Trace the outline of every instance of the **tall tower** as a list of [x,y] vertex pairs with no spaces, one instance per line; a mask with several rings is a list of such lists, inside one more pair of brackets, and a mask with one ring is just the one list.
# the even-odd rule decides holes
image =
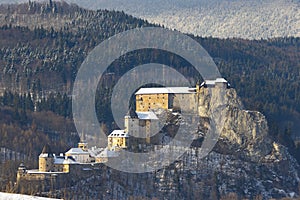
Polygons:
[[54,156],[51,150],[49,145],[45,145],[42,151],[42,152],[39,157],[39,171],[42,172],[49,172],[54,170]]
[[124,132],[128,133],[130,128],[130,116],[128,115],[127,114],[124,118]]

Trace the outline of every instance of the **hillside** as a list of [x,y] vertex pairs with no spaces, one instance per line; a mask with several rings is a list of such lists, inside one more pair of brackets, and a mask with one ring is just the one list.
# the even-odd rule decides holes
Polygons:
[[[47,96],[51,93],[71,94],[72,84],[78,68],[89,51],[99,43],[110,36],[122,31],[141,26],[152,26],[149,23],[129,16],[122,12],[111,12],[103,10],[95,11],[86,10],[74,5],[59,2],[42,4],[31,2],[18,5],[0,5],[0,16],[6,16],[0,22],[3,26],[0,31],[1,35],[0,42],[1,46],[0,54],[3,58],[0,62],[1,91],[8,90],[20,93],[34,92],[40,96]],[[300,107],[299,68],[299,38],[290,37],[266,40],[253,40],[233,39],[229,40],[209,38],[196,38],[213,57],[224,77],[226,77],[237,90],[247,109],[262,111],[266,115],[271,126],[271,133],[279,137],[284,131],[297,136]],[[150,52],[142,52],[124,56],[112,64],[111,69],[114,73],[109,79],[102,81],[111,88],[121,75],[133,66],[143,63],[154,61],[174,66],[186,75],[195,78],[187,63],[178,58],[169,60],[169,55],[162,54],[158,57]],[[100,121],[111,123],[111,115],[107,105],[111,91],[109,88],[102,90],[100,95],[102,100],[98,103]],[[42,106],[47,110],[52,110],[59,114],[64,113],[63,116],[70,116],[70,111],[56,111],[50,106]],[[52,27],[52,23],[58,23],[58,26]],[[27,27],[15,27],[15,26],[23,25]],[[87,27],[82,30],[83,25]],[[32,20],[37,20],[33,24]]]
[[[0,63],[3,68],[0,73],[2,80],[1,87],[20,92],[25,92],[32,90],[42,92],[41,96],[55,91],[70,94],[77,69],[89,51],[99,43],[110,36],[122,31],[141,26],[151,26],[146,22],[129,16],[122,12],[92,11],[85,10],[75,5],[68,5],[64,3],[46,4],[38,4],[33,2],[24,4],[10,6],[11,12],[6,11],[7,5],[0,6],[0,15],[4,16],[0,22],[4,26],[1,30],[1,49],[0,53],[3,58]],[[283,120],[280,113],[290,113],[284,116],[284,122],[280,122],[279,128],[292,127],[299,118],[298,112],[299,104],[299,90],[297,86],[299,78],[299,38],[289,38],[255,41],[237,39],[223,40],[210,38],[204,39],[198,37],[198,40],[214,58],[224,75],[237,89],[249,109],[260,110],[276,123]],[[118,65],[123,61],[121,72],[116,65],[114,72],[118,71],[122,74],[127,68],[147,61],[138,58],[139,61],[129,60],[129,56],[114,64]],[[176,61],[171,64],[187,68],[181,61]],[[168,60],[163,56],[157,61],[168,64]],[[29,28],[13,28],[18,25],[22,25]],[[36,23],[31,22],[36,19]]]
[[[123,11],[134,16],[147,20],[152,23],[160,24],[166,27],[188,33],[204,37],[210,36],[220,38],[268,39],[268,38],[292,36],[299,37],[300,19],[300,4],[299,0],[278,0],[274,1],[268,0],[263,1],[259,0],[250,1],[244,0],[236,0],[232,1],[226,0],[215,0],[211,1],[201,0],[189,0],[185,1],[179,0],[156,0],[152,1],[142,0],[88,0],[84,1],[76,0],[68,0],[65,2],[78,4],[80,6],[89,9],[106,9],[110,10]],[[26,0],[15,0],[13,1],[3,0],[2,3],[27,2]]]
[[[73,131],[70,98],[74,79],[78,69],[88,53],[100,42],[117,33],[134,28],[154,25],[142,20],[128,15],[123,12],[102,10],[94,11],[88,10],[61,2],[49,2],[45,3],[30,2],[18,5],[0,5],[0,79],[0,90],[3,95],[0,99],[1,108],[0,113],[2,117],[0,121],[1,147],[5,147],[5,152],[16,152],[12,155],[38,155],[44,143],[52,143],[60,152],[78,141],[78,137],[71,135]],[[205,48],[214,59],[222,74],[232,85],[236,90],[247,110],[257,110],[266,115],[269,131],[265,132],[271,139],[288,147],[289,151],[300,160],[299,151],[290,136],[299,137],[300,105],[300,56],[299,52],[300,38],[288,37],[264,40],[230,39],[224,39],[193,37]],[[110,98],[113,87],[122,75],[133,67],[144,63],[157,62],[172,66],[195,82],[198,81],[190,65],[179,57],[168,53],[148,50],[144,50],[124,55],[113,63],[109,68],[105,77],[101,81],[100,85],[104,86],[98,93],[96,100],[98,118],[109,134],[111,128],[116,128],[113,122],[110,107]],[[270,175],[275,170],[277,175],[270,180],[275,181],[286,173],[280,169],[281,165],[263,164],[242,160],[244,154],[226,156],[220,152],[215,152],[206,166],[202,166],[201,170],[221,160],[230,162],[238,170],[244,166],[247,167],[240,172],[246,174],[260,172],[261,168],[266,169]],[[3,169],[0,173],[6,176],[1,178],[3,190],[8,190],[13,185],[11,181],[19,162],[17,158],[15,163],[5,162],[1,169],[11,167],[10,177]],[[288,165],[293,171],[292,177],[298,167],[284,146],[277,155],[275,150],[273,158],[288,159]],[[156,179],[169,173],[173,170],[188,170],[181,176],[188,177],[198,172],[191,171],[187,168],[176,167],[158,173]],[[256,178],[250,181],[253,187],[264,179],[265,191],[269,191],[268,195],[272,196],[267,187],[269,179],[262,174],[257,174]],[[209,176],[210,170],[206,175],[210,177],[211,181],[216,180],[221,181],[227,177],[232,175],[229,167],[223,176]],[[240,175],[241,180],[236,180],[236,190],[240,193],[242,189],[237,185],[249,177]],[[293,185],[291,191],[296,191],[296,184],[292,178],[287,181]],[[273,185],[286,185],[285,180],[280,180]],[[169,176],[160,184],[167,184]],[[114,187],[120,187],[125,183],[120,182]],[[186,158],[198,160],[195,155]],[[184,184],[187,182],[178,182],[180,176],[175,184]],[[222,171],[222,166],[216,166],[217,170]],[[143,78],[148,74],[138,74]],[[289,193],[289,185],[284,190]],[[89,111],[83,106],[84,113]],[[207,183],[200,181],[199,186]],[[106,184],[114,184],[113,181]],[[194,176],[195,180],[200,177]],[[32,145],[38,143],[37,147]]]
[[204,37],[210,36],[220,38],[240,38],[255,39],[291,36],[300,36],[300,2],[297,0],[256,0],[252,1],[242,0],[235,0],[231,1],[227,0],[189,0],[185,1],[179,0],[156,0],[152,1],[142,0],[101,0],[97,1],[89,0],[84,2],[77,0],[68,0],[68,2],[74,2],[86,8],[95,9],[123,10],[131,15],[145,19],[150,22],[160,24],[166,27],[188,33]]
[[[140,158],[129,156],[120,156],[109,160],[107,165],[93,163],[92,165],[84,164],[85,170],[78,170],[74,169],[73,176],[66,177],[67,183],[55,180],[64,186],[63,190],[52,190],[48,187],[43,194],[52,197],[70,199],[158,199],[267,199],[276,198],[299,197],[299,166],[294,158],[288,153],[287,148],[273,141],[268,134],[268,127],[266,119],[262,114],[256,111],[244,110],[241,101],[233,88],[225,89],[217,86],[213,88],[201,87],[197,93],[201,97],[197,100],[200,119],[197,123],[199,129],[194,131],[184,131],[184,137],[196,138],[191,147],[184,147],[179,143],[175,145],[163,145],[164,151],[170,151],[170,157],[175,152],[185,149],[185,153],[173,163],[160,169],[146,173],[131,173],[115,170],[119,167],[124,169],[129,166],[134,170],[142,172],[146,166],[158,166],[166,160],[160,160],[166,155],[160,155],[158,159],[154,152],[146,155],[151,159],[146,159],[141,166],[136,161]],[[161,115],[168,115],[164,129],[157,135],[162,135],[163,141],[156,137],[155,144],[156,150],[163,147],[161,142],[174,139],[174,127],[182,126],[187,130],[193,130],[194,125],[183,119],[184,115],[168,111],[156,110]],[[203,149],[198,147],[207,145],[207,136],[211,134],[212,125],[221,133],[217,144],[206,157],[202,159]],[[32,194],[42,192],[36,188],[47,188],[42,186],[46,181],[36,182],[29,182],[25,180],[19,183],[19,191],[26,191]],[[189,98],[187,94],[184,99]]]

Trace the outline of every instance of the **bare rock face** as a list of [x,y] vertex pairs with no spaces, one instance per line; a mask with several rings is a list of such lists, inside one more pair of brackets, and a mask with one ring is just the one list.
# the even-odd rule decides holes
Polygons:
[[272,142],[268,135],[268,125],[265,116],[259,112],[244,110],[240,99],[235,90],[231,88],[229,89],[223,87],[205,88],[204,87],[200,89],[200,98],[198,108],[200,117],[208,118],[211,123],[204,125],[207,129],[212,128],[209,126],[215,125],[220,137],[216,150],[221,152],[225,151],[231,154],[236,154],[241,152],[245,158],[254,161],[258,161],[264,159],[265,156],[272,152],[273,148]]

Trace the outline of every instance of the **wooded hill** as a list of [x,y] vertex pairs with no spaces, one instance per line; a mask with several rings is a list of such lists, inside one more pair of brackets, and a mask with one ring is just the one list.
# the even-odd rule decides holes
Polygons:
[[[22,4],[0,6],[0,77],[0,88],[3,94],[1,114],[7,110],[13,114],[3,115],[6,120],[1,120],[1,126],[12,124],[20,129],[16,131],[7,131],[0,128],[0,133],[2,137],[7,133],[9,138],[15,136],[22,131],[31,130],[34,121],[32,117],[48,111],[60,115],[64,118],[71,119],[70,95],[72,90],[72,85],[78,69],[89,52],[102,41],[117,33],[137,27],[158,26],[125,14],[121,12],[102,10],[96,11],[85,10],[75,5],[69,5],[63,2],[50,2],[44,3],[31,2]],[[300,65],[300,38],[277,38],[266,40],[254,40],[203,38],[191,36],[203,46],[214,59],[222,74],[237,91],[245,105],[246,109],[259,111],[266,115],[270,126],[270,134],[278,141],[290,147],[291,152],[296,149],[290,137],[300,135]],[[96,107],[99,120],[108,127],[108,132],[113,126],[112,117],[110,109],[110,96],[114,85],[121,76],[132,67],[145,63],[153,62],[166,64],[172,66],[185,75],[196,82],[198,77],[190,65],[179,57],[166,52],[160,52],[156,50],[144,50],[124,55],[108,68],[109,78],[103,78],[100,83],[106,85],[98,91]],[[15,149],[12,139],[1,140],[1,146],[6,145]],[[41,118],[37,128],[43,134],[42,124],[48,123],[46,118]],[[48,143],[48,139],[39,139],[39,143]],[[58,115],[46,115],[54,120]],[[41,149],[32,148],[38,153]],[[140,74],[140,76],[147,76],[147,74]],[[59,129],[52,127],[52,131]],[[31,119],[27,123],[26,119]]]

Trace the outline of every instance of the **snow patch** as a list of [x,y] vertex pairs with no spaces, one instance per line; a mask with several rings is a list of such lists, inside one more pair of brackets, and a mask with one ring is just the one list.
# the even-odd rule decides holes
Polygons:
[[0,199],[11,200],[55,200],[52,198],[39,197],[35,196],[23,195],[19,194],[5,193],[0,192]]

